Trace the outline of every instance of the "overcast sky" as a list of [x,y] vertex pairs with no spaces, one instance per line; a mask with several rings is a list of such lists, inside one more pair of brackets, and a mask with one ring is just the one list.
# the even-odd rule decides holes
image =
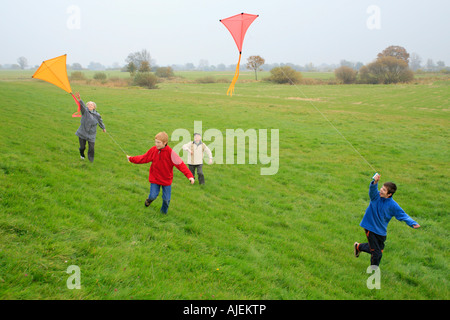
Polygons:
[[338,64],[343,59],[354,62],[368,63],[375,59],[377,54],[390,45],[404,46],[409,53],[418,53],[424,65],[427,59],[444,62],[450,66],[450,0],[444,0],[218,0],[69,0],[3,0],[0,4],[0,64],[15,64],[20,56],[26,57],[30,66],[38,65],[44,60],[67,53],[67,64],[80,63],[84,68],[91,62],[99,62],[108,67],[116,63],[123,65],[128,54],[146,48],[159,66],[190,63],[198,66],[199,60],[207,60],[211,66],[223,63],[227,65],[236,64],[238,57],[238,50],[229,32],[219,20],[242,12],[260,15],[247,31],[243,46],[243,62],[251,55],[261,55],[267,63],[322,64]]

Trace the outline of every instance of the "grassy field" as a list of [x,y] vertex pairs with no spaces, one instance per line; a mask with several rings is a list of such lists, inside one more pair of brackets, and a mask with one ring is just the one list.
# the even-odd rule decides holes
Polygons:
[[[79,159],[76,131],[80,120],[70,116],[77,108],[70,96],[51,84],[24,78],[0,82],[2,117],[0,151],[0,299],[281,299],[449,299],[449,119],[450,93],[446,81],[431,85],[397,85],[299,86],[277,85],[261,82],[238,82],[234,97],[225,96],[229,84],[160,83],[159,89],[111,88],[81,85],[71,86],[86,100],[94,100],[109,132],[129,155],[143,154],[152,146],[154,134],[163,130],[170,134],[181,127],[194,133],[194,121],[202,121],[203,131],[213,128],[225,133],[227,129],[279,129],[279,171],[274,175],[260,175],[263,164],[216,164],[204,166],[206,186],[190,185],[185,177],[175,169],[169,215],[160,214],[161,196],[147,209],[143,203],[149,192],[148,165],[128,164],[124,153],[108,135],[98,130],[94,164]],[[415,230],[393,219],[389,226],[386,246],[381,264],[381,290],[369,290],[366,285],[369,256],[363,253],[357,260],[353,255],[353,243],[366,240],[360,222],[369,201],[368,185],[374,172],[365,159],[381,174],[381,181],[394,181],[399,187],[394,199],[423,227]],[[66,282],[70,276],[66,271],[71,264],[81,269],[81,289],[68,290]],[[326,121],[316,108],[326,116],[347,141]],[[361,158],[348,142],[361,152]]]
[[[196,79],[208,76],[217,80],[228,79],[230,82],[234,75],[234,70],[232,71],[175,71],[174,74],[178,81],[186,80],[187,81],[195,81]],[[0,80],[29,80],[35,71],[36,70],[12,70],[0,69]],[[86,79],[92,79],[97,72],[102,72],[106,74],[107,79],[114,78],[119,78],[121,79],[130,77],[130,73],[117,70],[94,71],[92,70],[83,70],[82,72]],[[334,79],[335,77],[333,72],[302,72],[303,78],[314,79],[321,79],[323,80]],[[255,80],[255,76],[254,71],[241,70],[240,73],[239,80],[242,82]],[[259,71],[257,74],[259,80],[270,76],[270,72],[266,71]],[[77,71],[72,70],[68,70],[68,76],[70,77],[72,73]]]

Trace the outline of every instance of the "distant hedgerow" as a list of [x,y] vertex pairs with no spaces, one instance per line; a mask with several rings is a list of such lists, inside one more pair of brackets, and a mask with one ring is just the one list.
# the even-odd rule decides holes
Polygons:
[[96,80],[105,80],[107,79],[107,75],[103,72],[96,72],[93,77]]
[[215,83],[216,81],[216,79],[212,76],[204,76],[206,77],[197,78],[196,81],[198,83]]
[[73,71],[75,72],[71,72],[70,79],[71,80],[86,80],[86,78],[83,72],[79,71]]

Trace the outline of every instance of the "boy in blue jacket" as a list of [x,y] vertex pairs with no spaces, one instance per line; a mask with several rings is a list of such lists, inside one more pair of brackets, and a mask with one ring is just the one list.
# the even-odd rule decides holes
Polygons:
[[416,222],[394,201],[392,197],[397,188],[395,184],[391,182],[386,182],[378,193],[378,182],[380,179],[380,175],[376,174],[369,188],[370,203],[360,224],[364,229],[369,243],[354,243],[354,249],[355,257],[359,257],[360,252],[366,252],[371,254],[371,266],[379,266],[384,248],[384,242],[386,241],[387,229],[388,224],[393,216],[400,221],[405,221],[407,225],[415,229],[421,226]]

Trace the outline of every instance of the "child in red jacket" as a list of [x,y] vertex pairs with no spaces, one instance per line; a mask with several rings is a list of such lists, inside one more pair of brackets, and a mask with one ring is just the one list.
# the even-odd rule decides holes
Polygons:
[[162,196],[163,201],[160,213],[167,214],[168,209],[171,197],[171,186],[173,178],[173,168],[174,166],[180,171],[189,179],[191,184],[194,184],[194,177],[188,168],[177,154],[167,145],[168,141],[168,135],[164,132],[160,132],[155,137],[155,146],[142,155],[132,157],[127,155],[128,161],[136,164],[140,164],[152,162],[149,171],[150,193],[148,197],[145,201],[145,206],[147,207],[158,197],[161,186],[163,191]]

